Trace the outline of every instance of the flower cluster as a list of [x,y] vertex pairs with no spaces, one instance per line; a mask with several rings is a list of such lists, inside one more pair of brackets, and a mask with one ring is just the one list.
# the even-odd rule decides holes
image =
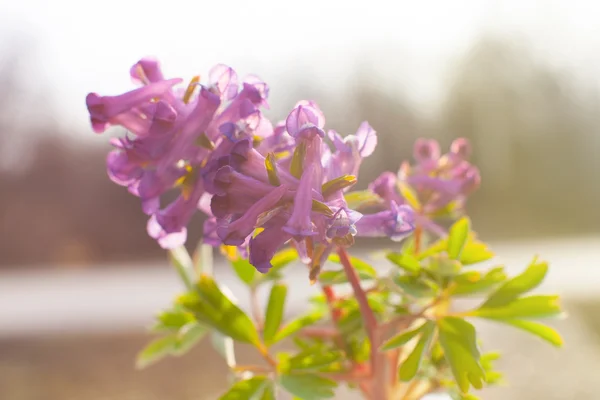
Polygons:
[[[350,246],[356,236],[386,236],[399,241],[414,229],[413,210],[401,201],[391,200],[371,214],[363,215],[348,206],[344,194],[355,183],[362,160],[373,153],[377,143],[376,133],[366,121],[361,124],[356,134],[343,137],[332,129],[325,133],[325,116],[313,101],[300,101],[285,119],[274,126],[260,111],[267,106],[268,86],[254,75],[245,79],[240,87],[236,73],[227,66],[217,65],[210,71],[208,83],[204,86],[196,76],[185,89],[176,87],[182,79],[165,79],[156,60],[142,59],[131,68],[131,77],[142,87],[118,96],[100,96],[92,92],[86,99],[93,129],[99,134],[112,125],[124,127],[128,133],[123,137],[111,141],[115,148],[108,156],[108,174],[112,180],[140,198],[143,211],[149,215],[148,232],[165,249],[182,245],[186,239],[187,226],[195,213],[200,210],[208,216],[204,226],[204,241],[213,245],[237,246],[248,252],[249,262],[262,272],[270,270],[272,257],[279,248],[291,241],[315,275],[334,246]],[[166,193],[176,191],[177,199],[166,205],[162,205]]]
[[376,194],[387,204],[409,204],[417,211],[415,218],[418,224],[434,230],[441,229],[432,221],[439,217],[451,216],[455,217],[463,212],[466,200],[480,185],[480,177],[479,170],[468,161],[472,150],[467,140],[462,137],[452,142],[449,152],[442,155],[438,141],[430,139],[419,139],[415,142],[413,154],[416,163],[412,165],[406,161],[402,163],[397,174],[388,171],[383,173],[373,182],[369,185],[369,189]]

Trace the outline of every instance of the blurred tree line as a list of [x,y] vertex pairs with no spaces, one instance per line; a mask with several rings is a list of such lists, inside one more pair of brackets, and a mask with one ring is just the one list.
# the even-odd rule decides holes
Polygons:
[[[366,160],[358,185],[363,188],[384,169],[396,171],[402,159],[411,158],[413,140],[422,136],[437,138],[445,149],[454,137],[465,136],[473,142],[475,163],[481,168],[483,184],[468,206],[480,233],[493,240],[555,235],[583,235],[600,232],[600,179],[600,131],[598,93],[577,87],[569,76],[534,58],[528,48],[515,42],[484,38],[454,68],[441,111],[432,117],[425,117],[414,112],[396,87],[381,87],[371,84],[369,75],[357,69],[353,84],[343,93],[330,93],[324,88],[311,87],[290,77],[286,99],[276,99],[273,103],[291,107],[298,98],[315,99],[328,117],[328,126],[344,134],[353,133],[360,121],[367,119],[379,132],[379,146],[374,155]],[[22,264],[78,264],[149,259],[162,256],[162,251],[145,233],[146,217],[141,211],[137,200],[107,179],[104,162],[109,145],[94,146],[72,139],[75,135],[84,136],[92,132],[66,132],[49,116],[39,118],[32,124],[18,118],[19,106],[31,106],[31,99],[19,99],[21,88],[17,70],[23,55],[13,50],[0,65],[0,266],[14,266]],[[272,110],[272,117],[284,117],[288,107],[281,106]],[[197,222],[190,230],[191,239],[199,238],[201,226]],[[45,93],[36,93],[34,97],[40,102]]]

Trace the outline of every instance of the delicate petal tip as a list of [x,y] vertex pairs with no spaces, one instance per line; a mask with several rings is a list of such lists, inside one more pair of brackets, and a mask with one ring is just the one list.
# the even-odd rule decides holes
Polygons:
[[159,61],[153,57],[144,57],[130,68],[130,75],[133,81],[136,83],[145,85],[150,83],[157,82],[164,80],[163,74],[161,70]]
[[466,138],[456,138],[452,143],[450,147],[451,153],[455,155],[462,160],[466,160],[470,158],[472,150],[471,146],[469,142]]
[[428,139],[418,138],[415,143],[413,152],[415,160],[420,162],[439,159],[441,153],[439,144],[436,140],[432,139]]
[[290,135],[297,138],[302,135],[318,134],[319,136],[324,137],[325,135],[324,131],[322,130],[323,126],[318,115],[318,111],[312,107],[300,105],[293,109],[288,116],[286,120],[286,129]]
[[236,72],[229,66],[222,64],[216,64],[209,72],[209,85],[217,89],[219,96],[226,100],[232,100],[237,94],[239,89],[238,84],[238,78]]
[[374,151],[377,145],[378,140],[377,138],[376,131],[371,127],[367,121],[363,121],[359,127],[356,133],[356,137],[358,138],[359,146],[359,153],[362,158],[367,157],[371,155]]
[[338,151],[343,151],[347,148],[344,142],[344,139],[337,131],[333,130],[328,130],[327,135],[333,144],[335,149]]
[[155,239],[163,249],[171,249],[176,248],[185,244],[187,237],[187,229],[184,227],[176,231],[168,232],[164,229],[158,221],[156,215],[152,215],[148,221],[147,228],[148,235]]
[[313,113],[317,116],[318,122],[316,125],[321,128],[323,128],[324,127],[326,122],[325,117],[323,112],[315,101],[309,100],[299,100],[294,107],[295,108],[300,107],[298,106],[308,107],[312,109]]
[[397,203],[401,203],[401,198],[397,190],[398,182],[397,175],[389,171],[385,171],[371,183],[369,184],[368,188],[374,193],[384,200],[388,204],[394,201]]
[[464,179],[461,186],[461,192],[466,195],[470,194],[474,191],[480,186],[481,182],[481,178],[479,170],[475,167],[471,167],[465,174]]
[[93,112],[93,110],[101,109],[103,105],[102,104],[102,97],[96,93],[89,93],[86,97],[86,106],[90,114],[90,120],[92,128],[95,133],[103,133],[107,129],[109,125],[108,121],[104,118],[100,117]]
[[248,75],[244,80],[244,87],[253,89],[254,96],[253,97],[253,101],[256,105],[264,108],[269,109],[269,105],[267,101],[269,94],[269,86],[259,77],[255,75]]
[[163,81],[152,83],[117,96],[100,96],[95,93],[91,93],[86,96],[86,103],[90,116],[93,128],[97,132],[101,132],[106,129],[108,125],[119,122],[118,118],[125,114],[129,114],[129,119],[139,119],[138,111],[131,111],[135,108],[145,106],[150,100],[161,97],[175,85],[181,82],[181,79],[172,79]]

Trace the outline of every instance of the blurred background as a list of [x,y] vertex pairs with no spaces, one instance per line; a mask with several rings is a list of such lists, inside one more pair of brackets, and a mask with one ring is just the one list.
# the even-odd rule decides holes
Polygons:
[[[133,370],[134,355],[148,339],[144,332],[156,310],[165,307],[180,288],[159,247],[145,233],[146,219],[136,198],[108,180],[104,166],[110,136],[123,133],[117,129],[99,136],[90,129],[84,96],[91,91],[109,95],[131,90],[128,68],[144,55],[158,56],[168,76],[185,78],[206,73],[217,62],[233,66],[241,76],[254,72],[271,85],[269,118],[283,119],[299,98],[317,100],[327,117],[327,126],[344,134],[353,134],[361,121],[368,120],[379,133],[379,147],[363,165],[358,187],[364,187],[384,169],[396,171],[402,160],[411,157],[413,140],[424,136],[438,139],[445,149],[456,136],[469,137],[484,182],[467,207],[482,238],[491,241],[499,256],[518,272],[535,253],[550,261],[554,269],[544,289],[562,292],[571,318],[556,323],[568,343],[561,352],[497,327],[482,327],[488,345],[508,351],[502,366],[508,373],[510,386],[483,392],[482,399],[572,399],[600,397],[597,373],[600,369],[600,297],[600,118],[600,4],[589,0],[419,1],[304,1],[300,4],[273,0],[213,2],[106,0],[100,3],[32,0],[0,0],[0,400],[99,399],[213,399],[225,386],[225,369],[206,343],[187,356],[165,362],[141,372]],[[200,237],[199,223],[190,230],[191,244]],[[297,309],[308,294],[298,287]]]

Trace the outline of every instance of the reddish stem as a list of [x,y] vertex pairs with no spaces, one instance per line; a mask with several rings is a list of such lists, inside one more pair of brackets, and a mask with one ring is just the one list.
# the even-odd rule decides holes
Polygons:
[[333,321],[337,324],[342,315],[340,309],[335,306],[336,296],[331,286],[323,286],[322,289],[331,312],[332,317]]
[[417,254],[420,252],[421,246],[422,226],[418,224],[417,224],[414,231],[415,245],[415,253]]
[[398,380],[398,371],[400,355],[401,354],[400,349],[396,349],[388,352],[390,367],[390,371],[389,375],[390,381],[390,386],[393,387],[395,386]]
[[346,250],[342,247],[338,247],[337,251],[345,273],[356,297],[363,320],[368,338],[371,344],[370,354],[372,379],[371,390],[371,397],[375,400],[385,400],[387,397],[387,389],[385,372],[386,362],[385,355],[379,352],[379,347],[381,340],[375,316],[368,303],[367,295],[361,286],[357,272],[353,267]]
[[303,337],[322,338],[336,338],[340,336],[340,333],[335,329],[323,327],[324,328],[314,327],[308,327],[303,329],[300,333]]

